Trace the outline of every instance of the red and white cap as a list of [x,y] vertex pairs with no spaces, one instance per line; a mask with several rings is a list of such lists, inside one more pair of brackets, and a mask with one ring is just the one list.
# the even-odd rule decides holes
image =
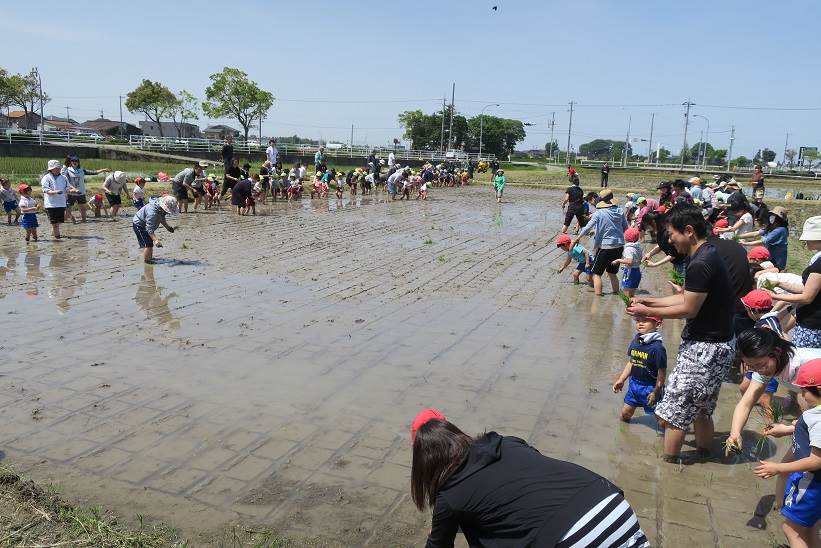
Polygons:
[[821,386],[821,358],[817,358],[804,363],[801,366],[795,379],[792,384],[801,387],[817,387]]
[[562,234],[557,237],[556,242],[557,247],[570,244],[571,242],[571,238],[566,234]]
[[741,298],[742,303],[749,308],[756,310],[767,309],[772,308],[773,304],[771,295],[765,290],[756,289],[751,291]]
[[748,255],[748,259],[759,259],[763,260],[770,259],[770,252],[766,247],[762,246],[755,246],[749,250]]
[[432,420],[446,420],[446,417],[442,413],[435,409],[431,408],[427,408],[418,413],[414,419],[411,426],[411,444],[413,445],[416,433],[420,427]]

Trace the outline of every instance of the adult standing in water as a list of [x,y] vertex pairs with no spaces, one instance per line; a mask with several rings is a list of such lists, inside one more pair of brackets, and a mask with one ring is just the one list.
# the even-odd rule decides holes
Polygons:
[[221,196],[224,197],[228,190],[233,188],[241,179],[242,174],[238,159],[234,158],[229,166],[226,168],[221,192]]
[[278,156],[279,152],[276,146],[276,139],[270,139],[268,143],[268,147],[266,149],[266,157],[271,166],[276,166],[278,161]]
[[596,205],[596,209],[590,219],[571,244],[571,249],[578,243],[581,237],[593,231],[594,235],[593,253],[596,258],[592,268],[594,292],[599,296],[603,296],[602,279],[602,274],[607,273],[611,283],[611,287],[614,294],[619,292],[619,280],[617,275],[619,268],[618,264],[612,265],[613,261],[621,259],[624,247],[624,231],[629,227],[622,209],[618,207],[614,200],[612,191],[608,189],[601,193],[600,200]]
[[127,185],[128,179],[126,172],[116,171],[106,178],[102,187],[108,202],[111,207],[111,211],[110,215],[113,221],[117,221],[117,213],[122,204],[121,193],[128,195],[128,189]]
[[324,146],[320,146],[318,150],[315,154],[314,160],[316,173],[323,172],[325,169],[327,158]]
[[765,193],[765,177],[763,173],[762,166],[756,163],[751,179],[752,179],[752,193],[755,202],[760,202],[764,199]]
[[574,216],[577,221],[576,233],[577,235],[584,223],[584,191],[580,188],[578,179],[575,179],[567,189],[564,199],[562,203],[562,208],[567,207],[563,226],[560,233],[566,233]]
[[607,188],[609,183],[609,172],[610,170],[609,163],[605,163],[601,169],[601,188]]
[[226,172],[232,164],[234,157],[233,137],[230,135],[226,135],[224,139],[224,144],[222,148],[221,154],[223,159],[224,169]]
[[490,432],[472,438],[434,409],[425,409],[417,415],[411,427],[412,460],[411,477],[411,496],[418,509],[433,508],[432,525],[427,542],[427,548],[452,547],[457,533],[461,530],[470,546],[517,547],[610,547],[641,548],[650,546],[635,514],[619,488],[597,474],[578,465],[544,456],[522,439]]
[[41,184],[44,201],[44,207],[52,227],[52,236],[59,241],[62,237],[60,231],[60,225],[64,222],[67,203],[66,196],[68,192],[76,191],[76,189],[70,185],[67,178],[61,173],[62,165],[58,160],[49,160],[47,166],[47,172],[41,180]]
[[713,445],[714,426],[712,418],[723,381],[735,356],[735,342],[733,330],[734,301],[735,297],[726,266],[713,244],[708,241],[709,228],[698,207],[680,203],[670,211],[666,220],[670,241],[679,253],[689,256],[683,292],[665,297],[647,297],[633,298],[626,313],[637,316],[655,316],[664,319],[686,319],[673,373],[669,377],[664,397],[656,408],[656,418],[664,428],[664,458],[666,462],[678,463],[685,437],[690,425],[694,423],[697,454],[701,457],[709,456]]
[[89,170],[81,167],[79,157],[74,154],[66,158],[62,172],[66,177],[71,185],[77,190],[68,194],[67,199],[67,212],[72,221],[76,223],[72,211],[73,204],[77,204],[80,212],[81,222],[86,222],[87,218],[87,202],[85,180],[85,176],[105,173],[109,173],[111,170],[107,168],[102,168],[98,170]]
[[193,164],[193,166],[185,169],[178,173],[172,180],[172,191],[178,203],[182,206],[178,208],[183,212],[187,212],[189,199],[188,194],[189,189],[192,193],[197,193],[193,185],[197,179],[204,180],[203,175],[203,168],[201,163],[197,162]]

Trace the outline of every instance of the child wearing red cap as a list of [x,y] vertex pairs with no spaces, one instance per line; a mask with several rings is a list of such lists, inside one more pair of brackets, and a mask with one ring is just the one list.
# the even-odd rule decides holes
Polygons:
[[21,225],[26,231],[25,239],[28,243],[32,238],[35,242],[38,240],[37,229],[39,225],[36,214],[37,210],[37,202],[32,196],[32,190],[30,186],[22,183],[17,189],[21,196],[18,204],[22,215]]
[[640,267],[642,260],[643,253],[641,245],[638,241],[640,237],[640,232],[638,228],[630,227],[624,232],[625,244],[623,251],[622,258],[612,261],[613,265],[623,265],[622,288],[623,292],[630,297],[633,297],[641,281],[641,272]]
[[587,281],[588,285],[592,285],[592,278],[591,265],[593,261],[589,253],[581,244],[577,244],[571,248],[572,240],[567,234],[560,234],[556,241],[556,246],[568,252],[564,263],[556,272],[561,273],[572,261],[576,261],[577,265],[572,274],[573,278],[574,284],[578,284],[581,273],[583,272],[587,274]]
[[[773,312],[773,302],[769,293],[763,290],[752,290],[741,298],[749,318],[755,322],[754,327],[760,327],[770,329],[780,337],[784,336],[779,312]],[[773,394],[778,390],[778,380],[774,377],[768,381],[765,390],[757,402],[764,408],[771,409]],[[745,393],[748,388],[753,377],[753,371],[747,371],[739,387],[741,394]],[[784,309],[783,313],[787,316],[788,312]]]
[[783,495],[782,515],[786,518],[782,527],[791,547],[804,546],[817,546],[821,519],[821,359],[813,359],[802,365],[793,383],[802,389],[799,404],[803,412],[794,425],[772,424],[765,431],[769,436],[780,437],[791,434],[793,438],[791,450],[781,463],[761,461],[754,471],[757,476],[766,479],[776,475],[788,476]]
[[89,208],[93,211],[95,217],[101,217],[101,210],[105,213],[105,217],[109,217],[107,207],[103,201],[103,196],[100,194],[94,194],[89,200],[88,204]]
[[[145,194],[144,187],[146,182],[144,178],[139,176],[134,179],[135,188],[132,191],[132,202],[134,207],[137,212],[145,205]],[[196,210],[196,203],[195,208]]]
[[656,402],[660,401],[666,377],[667,355],[663,342],[662,334],[657,330],[661,322],[661,318],[646,316],[635,316],[637,335],[630,342],[627,352],[629,359],[623,371],[613,384],[612,389],[614,393],[620,392],[629,377],[629,383],[621,414],[621,420],[629,423],[637,407],[641,406],[648,415],[655,415]]
[[755,278],[764,273],[778,273],[779,269],[770,260],[771,256],[769,250],[763,246],[757,246],[750,249],[747,254],[751,275]]

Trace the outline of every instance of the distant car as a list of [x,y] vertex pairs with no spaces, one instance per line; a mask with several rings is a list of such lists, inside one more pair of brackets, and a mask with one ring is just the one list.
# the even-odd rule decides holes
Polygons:
[[326,149],[331,150],[336,150],[340,149],[345,148],[345,145],[340,143],[327,143],[325,146]]

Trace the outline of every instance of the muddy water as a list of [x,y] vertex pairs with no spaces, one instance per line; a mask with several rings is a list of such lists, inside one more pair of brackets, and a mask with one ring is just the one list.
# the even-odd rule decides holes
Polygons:
[[[141,265],[128,220],[67,225],[68,240],[25,245],[20,230],[2,228],[0,300],[6,358],[0,368],[0,447],[11,459],[31,466],[37,479],[58,481],[69,495],[113,507],[125,514],[162,518],[207,545],[214,531],[234,522],[270,527],[314,545],[347,546],[421,545],[429,526],[427,515],[416,512],[409,498],[409,421],[422,406],[436,406],[469,432],[495,430],[527,439],[546,454],[588,466],[622,486],[656,546],[763,545],[769,534],[745,527],[759,497],[773,488],[773,481],[757,481],[747,463],[712,463],[681,467],[660,464],[661,442],[651,421],[641,417],[629,426],[617,421],[622,397],[611,394],[610,385],[623,366],[632,327],[617,296],[597,298],[554,273],[561,256],[549,242],[559,226],[558,193],[510,188],[499,207],[488,189],[435,190],[428,202],[390,203],[364,196],[355,203],[311,202],[258,206],[259,216],[240,218],[226,211],[182,215],[176,234],[161,234],[165,247],[157,250],[159,265]],[[727,384],[717,414],[717,453],[738,391]],[[674,320],[663,326],[671,362],[681,325]],[[643,285],[653,292],[664,287],[662,277],[650,273]]]

